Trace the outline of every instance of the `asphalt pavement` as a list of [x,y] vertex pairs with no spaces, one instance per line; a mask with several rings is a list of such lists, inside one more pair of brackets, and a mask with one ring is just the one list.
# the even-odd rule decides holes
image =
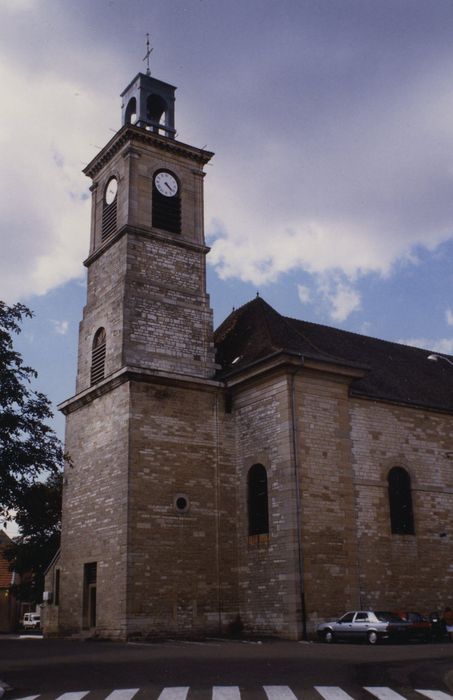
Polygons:
[[[26,638],[3,636],[0,640],[0,677],[11,689],[6,692],[3,700],[15,700],[21,698],[76,700],[103,700],[114,693],[110,700],[139,700],[143,697],[159,700],[256,700],[345,700],[373,700],[371,688],[386,688],[385,693],[374,700],[422,700],[421,691],[453,694],[453,643],[384,644],[372,647],[362,644],[327,644],[263,640],[235,641],[214,639],[197,642],[171,640],[155,643],[125,643]],[[448,696],[424,695],[432,700],[448,700]],[[326,687],[335,688],[328,697],[318,690]],[[186,689],[172,697],[170,688]],[[135,693],[129,698],[122,697],[126,690]]]

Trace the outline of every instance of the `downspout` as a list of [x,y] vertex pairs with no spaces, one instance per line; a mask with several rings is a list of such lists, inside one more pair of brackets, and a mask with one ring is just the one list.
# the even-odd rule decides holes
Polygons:
[[290,374],[290,392],[291,414],[291,438],[293,457],[294,480],[295,488],[296,524],[298,559],[299,592],[300,596],[302,631],[302,639],[307,641],[307,627],[304,576],[304,562],[302,546],[301,515],[301,496],[299,470],[298,449],[298,431],[296,417],[295,392],[295,378],[300,370],[298,368]]
[[215,397],[214,410],[215,436],[214,434],[215,445],[215,532],[216,563],[217,593],[218,633],[222,635],[222,603],[221,588],[220,565],[220,517],[219,506],[220,496],[219,492],[220,486],[219,481],[220,477],[219,472],[220,431],[219,416],[219,391],[217,391]]

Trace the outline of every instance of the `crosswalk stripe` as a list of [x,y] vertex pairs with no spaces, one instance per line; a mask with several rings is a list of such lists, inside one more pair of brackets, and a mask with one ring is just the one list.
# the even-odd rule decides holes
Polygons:
[[378,686],[374,687],[364,687],[364,689],[371,693],[379,700],[402,700],[403,696],[398,693],[387,687],[381,687]]
[[59,696],[58,700],[82,700],[82,698],[86,696],[90,691],[82,691],[78,692],[66,692]]
[[120,689],[114,690],[107,696],[105,700],[132,700],[133,696],[139,691],[139,687],[134,689]]
[[326,700],[351,700],[351,696],[349,695],[339,687],[331,686],[314,686],[315,690]]
[[416,689],[416,693],[417,692],[427,697],[431,700],[452,700],[453,696],[443,691],[435,690],[426,690]]
[[238,686],[214,686],[212,692],[212,700],[241,700],[240,691]]
[[263,686],[265,692],[269,700],[297,700],[297,698],[290,688],[287,686]]
[[158,700],[186,700],[187,695],[190,687],[165,687],[160,694]]

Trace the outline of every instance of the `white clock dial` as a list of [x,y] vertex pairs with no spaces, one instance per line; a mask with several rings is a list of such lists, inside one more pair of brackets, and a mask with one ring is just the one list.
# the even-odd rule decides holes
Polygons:
[[155,184],[158,191],[163,195],[167,197],[172,197],[176,195],[178,191],[178,184],[174,176],[168,172],[162,171],[155,176]]
[[117,196],[118,184],[117,179],[113,177],[109,181],[106,188],[105,193],[105,201],[107,205],[111,204],[115,200],[116,194]]

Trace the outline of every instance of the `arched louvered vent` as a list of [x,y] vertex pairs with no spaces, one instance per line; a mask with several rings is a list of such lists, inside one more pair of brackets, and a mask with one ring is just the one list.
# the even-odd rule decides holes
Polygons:
[[91,380],[91,384],[95,384],[103,379],[105,375],[106,340],[106,333],[104,328],[99,328],[94,337],[92,349]]

